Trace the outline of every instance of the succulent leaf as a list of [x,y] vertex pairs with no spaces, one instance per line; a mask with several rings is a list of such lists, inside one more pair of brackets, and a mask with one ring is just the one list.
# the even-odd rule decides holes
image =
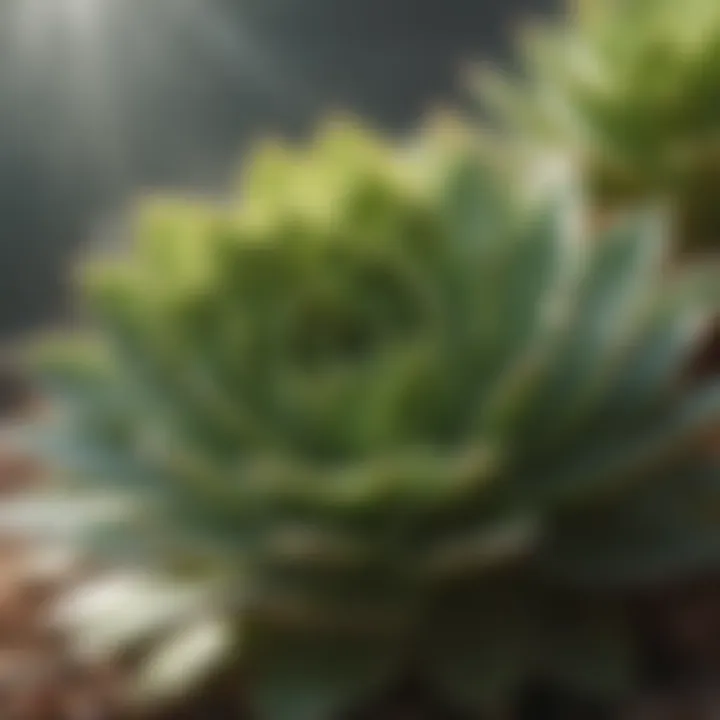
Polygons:
[[[563,173],[541,194],[507,183],[507,175],[456,139],[423,134],[409,147],[392,146],[351,121],[335,121],[305,150],[273,145],[262,150],[235,196],[225,203],[154,202],[140,219],[128,258],[91,266],[84,289],[94,319],[89,341],[75,339],[47,349],[37,368],[56,406],[34,436],[72,502],[95,490],[135,499],[132,526],[95,524],[78,538],[120,568],[146,563],[156,575],[192,591],[188,609],[171,603],[164,617],[147,588],[120,623],[89,622],[88,646],[115,652],[149,634],[143,686],[150,696],[185,684],[221,651],[236,651],[268,719],[321,720],[412,670],[461,705],[494,708],[539,671],[594,692],[617,691],[630,660],[613,604],[590,608],[581,566],[627,577],[612,545],[593,542],[639,521],[624,556],[653,559],[672,537],[678,558],[697,536],[678,521],[676,534],[663,537],[645,516],[660,498],[683,497],[704,435],[720,421],[720,396],[715,387],[687,388],[683,372],[700,334],[718,307],[716,267],[670,273],[666,262],[670,248],[657,215],[643,211],[599,235],[586,227],[577,186]],[[690,515],[714,504],[718,487],[707,481],[682,505]],[[589,608],[573,617],[574,639],[548,622],[553,607]],[[123,612],[121,591],[105,610]],[[703,538],[720,534],[708,521]],[[702,562],[718,562],[714,550]]]
[[522,70],[516,79],[492,70],[483,72],[474,83],[484,109],[516,140],[556,148],[577,160],[603,214],[648,198],[669,202],[687,248],[700,248],[716,242],[720,227],[714,190],[718,176],[718,139],[720,135],[720,110],[716,90],[720,76],[720,8],[710,0],[695,0],[682,4],[667,0],[591,2],[568,4],[568,19],[539,26],[519,37],[518,48]]

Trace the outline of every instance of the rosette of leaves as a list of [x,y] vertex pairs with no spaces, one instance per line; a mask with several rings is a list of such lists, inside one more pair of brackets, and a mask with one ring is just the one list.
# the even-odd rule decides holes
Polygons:
[[685,247],[695,250],[714,245],[720,236],[720,206],[716,189],[720,175],[720,104],[717,93],[720,76],[720,5],[712,0],[691,0],[684,4],[671,0],[585,0],[572,3],[566,19],[533,27],[518,42],[520,72],[513,78],[493,70],[479,77],[480,103],[512,134],[529,142],[552,145],[572,155],[580,164],[602,210],[615,209],[653,196],[673,204],[677,222]]
[[330,123],[307,150],[270,146],[251,162],[239,199],[222,204],[155,201],[142,211],[128,256],[89,265],[83,288],[95,322],[91,337],[51,343],[39,363],[52,410],[30,437],[56,471],[55,491],[7,507],[5,523],[37,527],[103,558],[116,573],[73,592],[57,611],[81,650],[94,653],[130,651],[141,662],[138,689],[151,696],[180,690],[222,660],[239,662],[252,704],[269,720],[319,720],[368,699],[408,673],[421,678],[450,704],[473,709],[499,709],[525,680],[542,676],[592,694],[620,692],[632,671],[632,649],[620,603],[609,589],[687,572],[718,558],[717,476],[699,448],[720,417],[719,388],[689,386],[682,375],[688,354],[713,309],[714,270],[668,269],[664,223],[649,212],[621,220],[598,242],[584,230],[573,184],[559,185],[543,199],[524,199],[477,158],[425,137],[401,150],[350,123]]

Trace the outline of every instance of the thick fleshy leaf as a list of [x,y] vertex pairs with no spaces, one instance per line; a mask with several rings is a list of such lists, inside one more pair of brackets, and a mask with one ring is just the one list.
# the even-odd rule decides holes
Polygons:
[[51,541],[76,539],[85,533],[99,527],[109,527],[113,525],[124,525],[131,529],[138,512],[138,499],[125,495],[101,493],[76,495],[64,494],[53,495],[38,493],[34,496],[4,501],[0,506],[0,532],[30,536]]
[[678,303],[676,307],[658,312],[647,322],[619,367],[611,385],[605,389],[603,397],[599,399],[598,414],[609,422],[618,421],[632,414],[641,415],[645,410],[661,404],[667,399],[668,394],[674,391],[675,381],[687,367],[703,330],[707,326],[708,312],[691,304]]
[[542,535],[543,527],[536,517],[507,518],[495,527],[488,521],[480,530],[459,532],[434,543],[431,553],[423,565],[423,571],[431,582],[441,582],[449,577],[468,576],[491,572],[520,560],[531,554]]
[[461,582],[452,597],[443,597],[438,604],[438,616],[430,619],[425,662],[430,682],[453,704],[457,704],[474,712],[498,712],[507,710],[506,705],[527,677],[533,663],[533,613],[528,611],[532,596],[523,579],[501,576],[488,576],[485,584],[467,587]]
[[612,585],[630,586],[662,582],[675,578],[691,577],[715,568],[720,558],[720,531],[717,526],[720,515],[720,475],[713,463],[666,474],[657,478],[657,482],[639,489],[628,496],[623,504],[590,508],[572,515],[562,515],[538,557],[543,567],[560,577],[592,587]]
[[497,306],[492,311],[493,334],[485,339],[488,349],[480,364],[484,374],[478,404],[478,431],[499,433],[505,424],[511,424],[517,411],[518,386],[522,389],[520,398],[526,397],[528,381],[531,387],[541,379],[537,372],[548,362],[548,353],[553,353],[558,329],[564,327],[564,314],[569,312],[585,249],[577,240],[576,228],[577,199],[571,187],[562,187],[557,191],[558,197],[523,229],[523,234],[507,261],[502,277],[502,288],[498,288]]
[[210,617],[189,623],[186,627],[172,635],[155,650],[151,654],[141,668],[135,691],[137,697],[145,702],[150,701],[166,700],[184,693],[206,679],[222,662],[226,661],[238,642],[234,625],[223,620]]
[[621,497],[627,488],[664,470],[666,466],[699,449],[699,443],[720,420],[720,388],[712,387],[696,392],[674,408],[675,412],[661,415],[649,422],[637,433],[618,429],[606,436],[595,437],[586,445],[566,451],[567,455],[562,464],[546,471],[539,468],[528,470],[529,476],[521,491],[525,494],[524,502],[532,502],[529,498],[559,504],[590,503],[604,497]]
[[401,638],[324,636],[319,634],[305,635],[265,630],[256,630],[255,636],[251,635],[247,647],[253,658],[249,672],[258,711],[266,720],[329,720],[339,713],[353,708],[357,703],[378,693],[397,677],[406,648]]
[[654,215],[641,215],[630,219],[616,228],[613,234],[600,239],[587,260],[584,275],[575,299],[576,305],[567,311],[572,314],[565,328],[549,376],[544,379],[529,415],[522,420],[528,424],[526,431],[534,442],[550,442],[553,438],[571,433],[574,426],[600,402],[608,385],[612,380],[628,344],[633,342],[640,319],[655,299],[655,286],[660,277],[661,263],[665,255],[665,239],[659,228],[659,218]]
[[711,246],[717,242],[718,218],[714,193],[706,189],[714,186],[717,173],[717,143],[718,105],[715,91],[720,75],[720,55],[717,50],[720,33],[720,14],[716,5],[706,0],[694,0],[682,6],[665,0],[646,2],[575,2],[562,19],[546,22],[519,37],[520,70],[514,79],[492,70],[476,90],[483,107],[496,117],[505,134],[524,145],[560,147],[573,154],[600,212],[636,206],[638,199],[660,199],[674,208],[679,245],[692,249]]
[[159,633],[170,631],[189,622],[201,611],[212,606],[212,595],[207,587],[161,582],[151,577],[136,574],[116,575],[81,586],[62,598],[53,611],[53,624],[73,632],[73,644],[76,650],[85,656],[104,659],[135,645],[153,638]]
[[533,654],[536,662],[535,677],[576,692],[578,696],[600,700],[615,700],[626,696],[636,679],[638,657],[632,644],[628,617],[622,605],[622,599],[599,591],[583,593],[560,587],[535,592],[534,600],[538,605]]
[[450,241],[460,253],[457,259],[472,259],[478,255],[488,255],[494,244],[503,241],[510,218],[509,196],[500,185],[498,177],[476,157],[470,156],[463,162],[456,164],[446,181],[444,204],[444,216]]

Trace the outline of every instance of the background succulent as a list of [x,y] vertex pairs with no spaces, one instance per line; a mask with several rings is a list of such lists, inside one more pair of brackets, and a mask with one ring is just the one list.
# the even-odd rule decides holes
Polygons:
[[450,134],[429,134],[399,150],[350,122],[329,123],[308,150],[269,145],[257,156],[236,198],[222,204],[157,201],[141,210],[130,255],[89,265],[84,287],[94,323],[91,335],[51,343],[39,363],[52,406],[46,421],[29,435],[56,471],[56,490],[6,508],[4,525],[34,526],[104,558],[116,573],[79,590],[57,610],[82,651],[101,654],[131,648],[142,660],[138,687],[147,697],[180,690],[221,658],[239,660],[262,718],[317,720],[376,693],[406,672],[415,673],[460,707],[501,707],[523,681],[540,675],[593,693],[621,691],[633,656],[618,598],[607,590],[693,569],[718,557],[717,476],[698,446],[720,417],[720,391],[714,387],[692,388],[683,378],[684,363],[715,304],[715,270],[669,270],[662,220],[647,212],[622,220],[598,242],[585,231],[574,183],[559,184],[541,201],[516,192]]
[[493,71],[479,77],[480,96],[485,109],[498,114],[504,126],[528,141],[554,144],[580,160],[592,188],[605,209],[652,196],[667,199],[675,206],[679,227],[687,246],[698,247],[717,242],[720,226],[716,187],[720,178],[720,101],[716,90],[720,81],[720,5],[712,0],[692,0],[683,4],[667,0],[586,0],[568,3],[568,18],[531,29],[519,41],[520,71],[515,79]]

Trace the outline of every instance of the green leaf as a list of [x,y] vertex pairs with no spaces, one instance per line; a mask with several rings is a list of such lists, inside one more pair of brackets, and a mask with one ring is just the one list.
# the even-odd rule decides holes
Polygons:
[[499,567],[505,567],[532,552],[542,533],[542,524],[537,517],[522,517],[516,518],[507,518],[496,524],[486,521],[480,527],[470,531],[458,531],[443,539],[434,543],[432,550],[424,565],[425,572],[431,581],[445,580],[449,577],[454,577],[495,571]]
[[460,251],[455,260],[475,262],[478,256],[486,256],[504,239],[510,218],[509,198],[500,186],[498,177],[490,171],[478,157],[470,156],[454,164],[445,183],[443,202],[443,213],[450,242],[453,249]]
[[720,559],[720,473],[712,463],[684,466],[664,473],[626,497],[623,503],[587,508],[582,511],[561,515],[538,555],[538,561],[543,569],[567,580],[594,588],[601,586],[634,586],[682,579],[713,569]]
[[584,697],[601,700],[622,698],[631,689],[637,668],[629,619],[624,611],[620,598],[598,592],[582,593],[558,586],[535,594],[533,599],[537,608],[534,653],[536,659],[535,676],[573,691]]
[[506,704],[524,681],[528,680],[532,665],[532,603],[533,591],[524,578],[514,578],[496,574],[487,577],[486,582],[468,586],[461,582],[451,596],[440,596],[437,605],[437,614],[429,617],[423,656],[431,683],[453,704],[475,712],[503,711],[507,709]]
[[586,418],[603,398],[603,393],[617,372],[627,344],[633,341],[640,320],[655,299],[654,295],[665,253],[665,245],[659,217],[651,212],[634,216],[615,228],[614,233],[599,239],[587,260],[586,272],[576,297],[567,299],[574,302],[571,319],[564,328],[564,336],[559,343],[551,374],[545,379],[528,417],[524,419],[526,433],[535,443],[548,442],[569,432]]
[[399,669],[399,658],[405,650],[401,638],[328,636],[319,634],[307,635],[290,630],[280,631],[264,628],[251,632],[249,652],[252,662],[248,669],[257,709],[261,717],[271,720],[329,720],[344,710],[350,709],[360,701],[381,691]]
[[525,495],[525,502],[537,501],[573,505],[577,503],[584,504],[610,498],[622,500],[623,494],[636,483],[641,483],[697,447],[699,439],[720,421],[720,386],[712,386],[691,394],[669,412],[653,419],[636,430],[617,428],[613,434],[592,439],[589,443],[567,449],[563,461],[552,469],[530,468],[522,491]]
[[558,329],[563,328],[581,265],[581,248],[570,218],[577,210],[577,200],[571,188],[561,186],[552,202],[545,206],[522,231],[522,236],[511,251],[502,273],[502,284],[492,305],[481,309],[493,318],[494,332],[486,338],[485,355],[479,369],[485,375],[477,408],[479,415],[477,430],[481,434],[488,431],[499,433],[506,428],[511,432],[517,414],[530,396],[530,389],[543,379],[541,371],[554,355]]

